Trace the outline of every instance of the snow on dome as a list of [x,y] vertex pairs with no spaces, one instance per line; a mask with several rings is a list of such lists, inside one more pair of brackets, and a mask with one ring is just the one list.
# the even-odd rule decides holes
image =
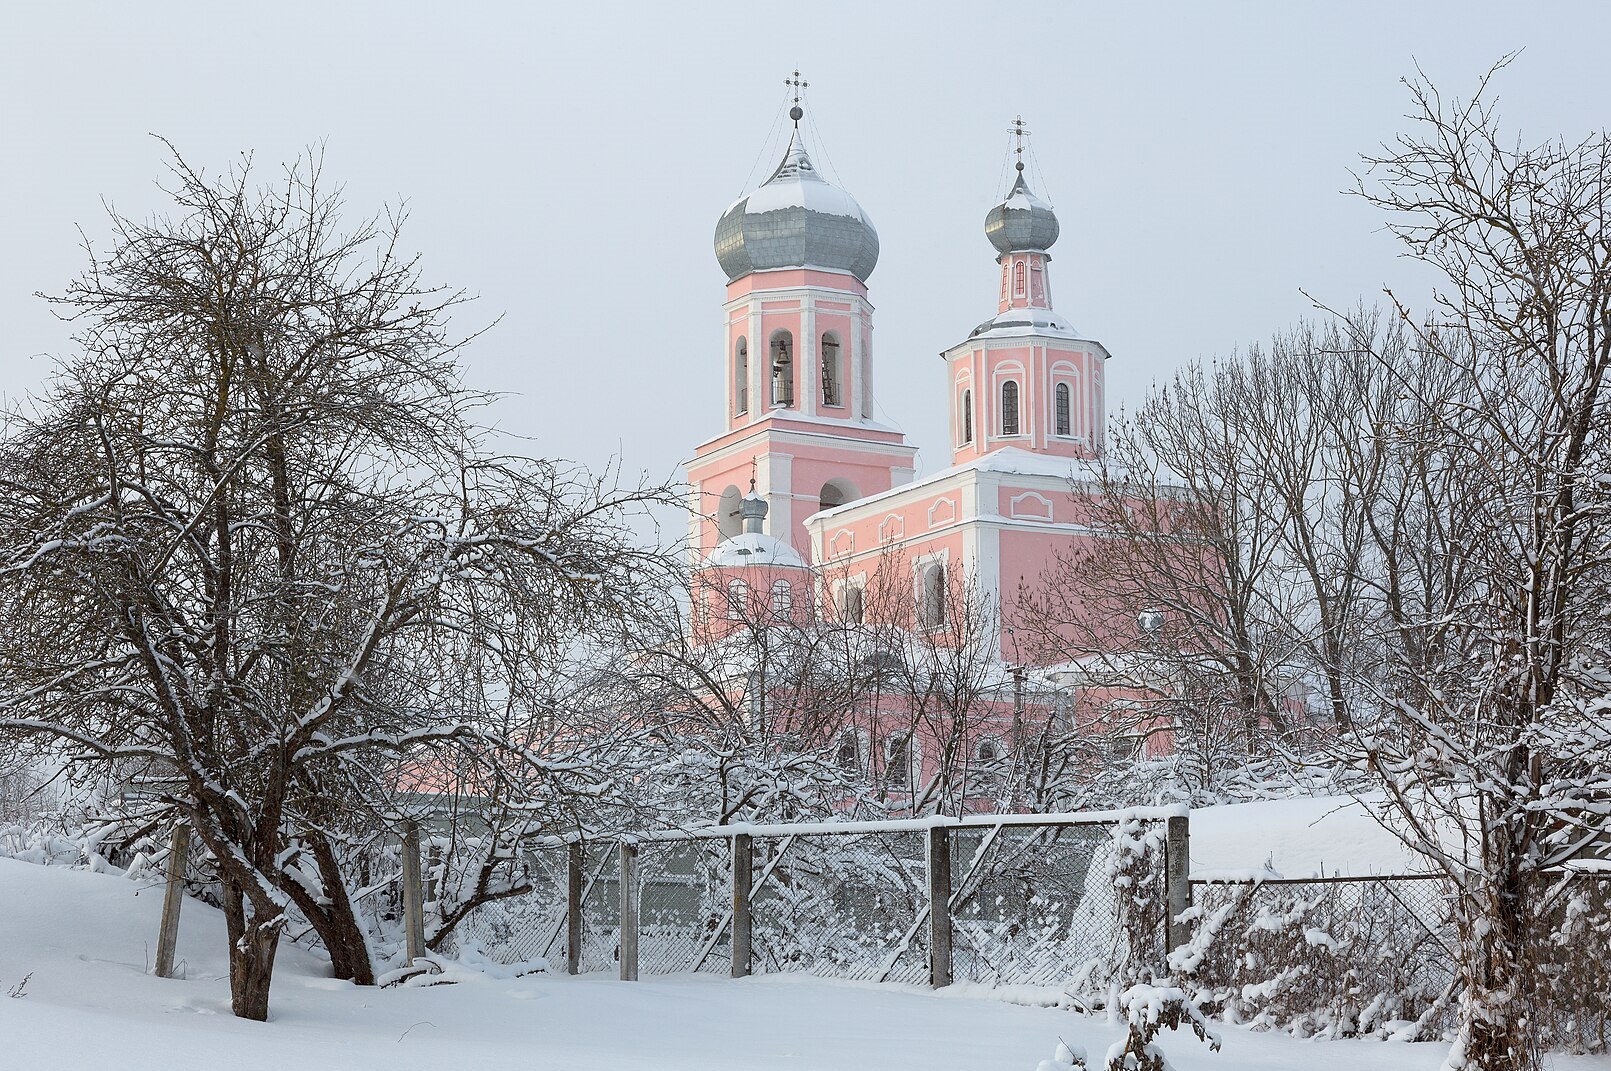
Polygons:
[[759,532],[746,532],[726,539],[713,549],[704,562],[704,567],[726,567],[763,566],[775,568],[806,568],[805,562],[793,548],[777,538]]
[[1055,213],[1051,205],[1033,194],[1027,185],[1023,172],[1019,171],[1015,184],[1005,200],[991,209],[985,220],[985,234],[999,253],[1048,250],[1057,240],[1060,230]]
[[730,282],[753,272],[788,267],[811,267],[848,272],[865,283],[876,265],[879,251],[878,235],[868,215],[848,192],[824,180],[815,169],[796,131],[781,163],[764,185],[733,203],[720,218],[715,231],[715,254]]

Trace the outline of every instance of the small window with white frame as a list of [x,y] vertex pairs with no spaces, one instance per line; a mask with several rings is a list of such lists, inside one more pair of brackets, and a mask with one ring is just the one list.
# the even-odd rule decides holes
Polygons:
[[793,595],[792,586],[788,580],[780,578],[774,581],[770,590],[770,605],[772,613],[777,617],[788,617],[792,610]]
[[1016,436],[1021,434],[1020,413],[1020,389],[1017,381],[1010,379],[1003,382],[1000,389],[1001,402],[1000,427],[1002,436]]

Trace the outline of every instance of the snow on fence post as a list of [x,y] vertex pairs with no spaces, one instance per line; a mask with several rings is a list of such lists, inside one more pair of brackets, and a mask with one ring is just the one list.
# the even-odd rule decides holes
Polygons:
[[753,851],[753,843],[750,834],[735,834],[732,838],[731,868],[732,914],[731,928],[732,946],[731,976],[737,978],[749,976],[751,967],[752,916],[751,911]]
[[410,965],[425,954],[422,886],[419,830],[416,820],[406,818],[403,823],[402,894],[407,955]]
[[582,842],[573,842],[568,847],[567,858],[566,911],[566,972],[571,975],[578,975],[582,951],[583,900],[585,851]]
[[632,981],[638,978],[639,901],[638,876],[638,845],[623,841],[620,845],[619,888],[619,978],[624,981]]
[[952,981],[952,932],[950,906],[952,891],[950,830],[942,825],[927,829],[927,857],[930,939],[930,985],[936,988],[948,986]]
[[167,863],[166,886],[160,925],[155,970],[157,977],[168,978],[173,976],[179,922],[183,893],[183,882],[188,856],[190,826],[183,821],[175,825],[172,835],[170,853]]
[[1168,817],[1165,842],[1165,901],[1166,907],[1165,930],[1165,951],[1171,953],[1191,940],[1191,924],[1178,918],[1191,906],[1189,874],[1189,816]]

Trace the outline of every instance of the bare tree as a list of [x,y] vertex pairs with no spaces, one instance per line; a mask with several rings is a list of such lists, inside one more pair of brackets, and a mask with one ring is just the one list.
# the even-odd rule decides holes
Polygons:
[[1391,721],[1360,737],[1361,751],[1389,793],[1406,838],[1454,882],[1463,984],[1459,1038],[1446,1066],[1472,1069],[1527,1068],[1538,1064],[1533,967],[1526,952],[1528,919],[1543,915],[1541,872],[1570,859],[1604,836],[1611,734],[1605,715],[1607,556],[1607,376],[1611,369],[1611,139],[1601,132],[1580,142],[1510,147],[1496,117],[1489,82],[1506,61],[1490,72],[1470,101],[1447,100],[1425,81],[1409,81],[1416,128],[1372,159],[1360,194],[1385,213],[1409,256],[1437,270],[1444,282],[1427,323],[1401,310],[1424,360],[1397,377],[1401,412],[1387,428],[1395,470],[1370,524],[1383,561],[1380,625],[1392,644],[1390,675],[1379,695]]
[[439,764],[474,767],[482,781],[516,785],[550,770],[531,670],[579,629],[629,610],[646,563],[621,537],[621,512],[656,496],[653,491],[616,493],[561,465],[488,455],[466,414],[480,398],[462,387],[447,319],[463,294],[424,286],[415,261],[398,253],[397,219],[369,220],[343,231],[338,197],[324,187],[316,158],[293,165],[272,185],[258,186],[248,167],[209,179],[174,155],[169,179],[174,214],[141,222],[113,214],[113,246],[54,302],[78,325],[82,356],[66,363],[33,409],[11,415],[0,448],[0,589],[13,623],[0,645],[0,732],[68,754],[77,767],[157,772],[165,801],[214,856],[222,882],[236,1015],[264,1019],[277,939],[293,906],[314,925],[339,976],[371,981],[370,956],[351,906],[340,846],[351,813],[381,807],[403,777],[429,792]]

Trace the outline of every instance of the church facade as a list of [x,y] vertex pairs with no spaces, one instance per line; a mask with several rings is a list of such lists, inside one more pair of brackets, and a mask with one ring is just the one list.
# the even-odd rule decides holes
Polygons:
[[1104,431],[1106,347],[1081,335],[1053,305],[1050,261],[1060,228],[1053,208],[1030,190],[1021,161],[1011,192],[986,215],[985,230],[1000,269],[994,314],[944,352],[952,465],[916,479],[913,449],[898,432],[873,419],[876,372],[868,282],[880,251],[874,225],[853,197],[818,174],[797,128],[783,159],[767,181],[726,209],[717,225],[714,251],[728,279],[724,339],[726,429],[698,446],[687,468],[693,504],[690,543],[705,589],[725,601],[756,597],[789,614],[852,617],[905,602],[915,628],[936,628],[955,607],[957,591],[988,610],[993,646],[1005,664],[1045,661],[1015,625],[1018,593],[1037,584],[1057,557],[1091,537],[1081,492],[1094,490]]

